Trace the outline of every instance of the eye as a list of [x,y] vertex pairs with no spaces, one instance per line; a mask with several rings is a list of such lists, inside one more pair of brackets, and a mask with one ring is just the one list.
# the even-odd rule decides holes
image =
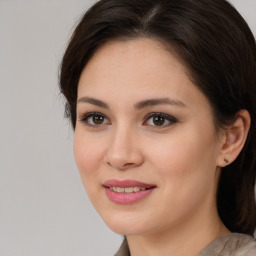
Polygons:
[[110,124],[110,122],[106,117],[106,116],[100,113],[95,112],[91,112],[84,115],[80,119],[81,122],[89,126],[101,126],[106,124]]
[[177,122],[177,119],[169,115],[162,113],[152,113],[148,115],[147,115],[144,122],[143,121],[143,125],[147,125],[161,128],[162,127],[166,127],[172,124]]

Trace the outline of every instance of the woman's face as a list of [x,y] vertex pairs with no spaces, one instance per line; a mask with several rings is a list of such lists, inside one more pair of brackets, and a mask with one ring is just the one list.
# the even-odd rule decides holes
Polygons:
[[123,41],[110,42],[101,47],[94,55],[86,66],[81,75],[78,88],[77,119],[74,140],[74,154],[81,177],[88,195],[94,206],[109,227],[116,232],[122,234],[152,234],[191,222],[208,218],[216,210],[215,197],[218,177],[217,172],[217,163],[220,153],[220,143],[214,127],[211,107],[207,99],[190,80],[184,67],[178,59],[159,42],[146,38]]

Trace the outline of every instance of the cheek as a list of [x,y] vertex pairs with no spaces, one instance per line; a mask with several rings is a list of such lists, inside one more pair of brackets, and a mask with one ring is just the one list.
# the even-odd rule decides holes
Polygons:
[[95,136],[89,136],[84,132],[77,129],[74,135],[74,143],[73,147],[75,160],[86,191],[90,190],[89,186],[93,184],[97,184],[97,179],[99,167],[102,162],[102,157],[104,154],[104,150],[102,146],[103,142]]
[[173,171],[178,170],[182,171],[183,167],[187,166],[191,166],[191,168],[193,164],[201,164],[207,155],[207,159],[211,158],[209,153],[211,150],[211,144],[205,141],[205,139],[201,136],[195,135],[191,136],[188,134],[182,133],[180,134],[175,134],[175,136],[170,136],[164,140],[159,142],[153,142],[153,147],[147,147],[148,155],[152,156],[148,159],[154,159],[154,162],[168,170],[171,166]]
[[161,143],[162,144],[155,143],[153,148],[147,150],[153,169],[157,171],[160,182],[161,191],[164,204],[160,204],[158,209],[163,216],[168,215],[170,222],[178,220],[182,221],[187,218],[188,214],[195,212],[199,209],[207,204],[212,204],[216,187],[215,172],[215,165],[214,158],[215,150],[211,136],[205,136],[194,132],[192,137],[190,132],[185,133],[182,131],[182,135],[175,134],[175,137],[170,137]]
[[189,129],[180,129],[179,132],[175,132],[175,136],[170,136],[160,143],[153,142],[154,147],[147,147],[148,151],[148,158],[162,177],[164,178],[163,182],[168,188],[173,190],[174,192],[178,190],[182,193],[184,191],[184,197],[186,197],[185,193],[189,193],[198,190],[207,189],[207,186],[213,181],[216,167],[216,152],[217,152],[214,140],[214,133],[209,130],[206,131],[197,127],[192,127]]

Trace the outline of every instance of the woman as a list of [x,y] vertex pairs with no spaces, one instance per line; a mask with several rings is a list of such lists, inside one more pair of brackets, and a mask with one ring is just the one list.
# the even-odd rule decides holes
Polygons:
[[255,40],[245,21],[229,3],[223,0],[100,0],[84,16],[74,32],[63,59],[60,76],[60,88],[67,100],[66,113],[71,120],[74,130],[74,152],[77,165],[85,188],[94,206],[108,226],[114,231],[126,237],[117,255],[180,255],[251,255],[256,255],[256,243],[252,236],[256,225],[256,209],[254,192],[256,173],[256,126],[256,51]]

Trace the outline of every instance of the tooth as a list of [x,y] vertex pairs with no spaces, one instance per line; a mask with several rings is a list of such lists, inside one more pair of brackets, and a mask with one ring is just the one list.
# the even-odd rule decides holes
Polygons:
[[120,193],[130,193],[142,191],[146,190],[146,188],[144,187],[129,187],[125,188],[121,187],[117,187],[113,186],[114,187],[109,187],[109,189],[115,192]]
[[133,191],[133,187],[128,187],[130,188],[125,188],[125,193],[132,193]]
[[125,188],[117,187],[117,192],[121,193],[124,192],[125,192]]

